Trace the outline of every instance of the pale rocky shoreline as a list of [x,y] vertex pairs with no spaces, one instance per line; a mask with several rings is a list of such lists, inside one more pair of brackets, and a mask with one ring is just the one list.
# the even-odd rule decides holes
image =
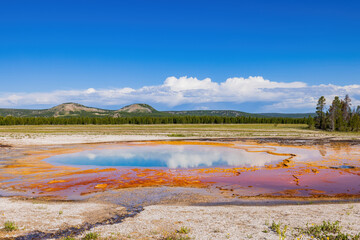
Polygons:
[[145,141],[156,140],[175,139],[166,136],[148,135],[52,135],[48,134],[44,135],[40,134],[38,136],[26,137],[28,136],[20,137],[14,137],[8,136],[4,137],[0,137],[0,143],[4,145],[17,146],[31,146],[54,145],[66,145],[75,144],[98,143],[116,142],[129,141]]
[[[166,134],[160,135],[66,135],[58,134],[60,135],[46,134],[35,134],[31,136],[22,135],[0,136],[0,146],[10,146],[19,147],[40,146],[63,145],[79,144],[100,143],[122,142],[139,141],[173,140],[215,140],[223,141],[229,138],[219,137],[209,137],[205,138],[193,137],[170,137]],[[290,136],[275,137],[277,136],[263,136],[261,137],[247,137],[233,138],[231,139],[246,140],[258,140],[272,142],[285,142],[289,143],[293,142],[299,145],[316,142],[337,141],[351,142],[360,144],[360,138],[335,137],[327,138],[322,138],[318,136],[314,137],[307,137],[301,138],[300,144],[298,140]]]
[[[232,205],[222,206],[157,205],[148,206],[141,212],[134,217],[125,218],[121,223],[100,225],[82,233],[78,236],[72,236],[76,239],[80,239],[89,233],[95,233],[99,235],[99,239],[163,239],[184,228],[189,232],[180,235],[191,239],[205,240],[210,239],[279,239],[279,235],[270,228],[272,222],[280,224],[282,229],[287,225],[286,239],[312,239],[307,234],[299,234],[298,228],[306,228],[307,225],[320,224],[324,221],[334,222],[339,221],[343,233],[354,235],[360,233],[360,203],[337,203],[335,204],[285,205],[265,206],[236,206]],[[113,216],[126,213],[124,208],[111,204],[88,202],[49,202],[33,200],[21,200],[14,198],[2,197],[0,201],[0,210],[1,214],[0,225],[4,226],[5,221],[13,221],[19,229],[12,232],[0,231],[0,239],[10,238],[29,235],[38,231],[49,233],[72,227],[80,227],[85,223],[102,221]],[[41,238],[45,239],[60,239],[58,238]]]
[[70,201],[66,202],[54,201],[44,201],[33,199],[22,200],[17,197],[0,197],[0,215],[1,213],[0,224],[1,228],[3,228],[6,221],[14,222],[17,230],[8,232],[3,229],[0,232],[0,239],[8,237],[14,237],[27,235],[36,232],[55,232],[61,229],[65,229],[70,227],[79,226],[85,223],[91,223],[100,222],[120,214],[125,214],[126,212],[125,208],[115,205],[101,203],[87,202],[78,202]]
[[[281,223],[283,228],[287,224],[286,239],[296,239],[295,234],[297,233],[296,228],[305,228],[307,224],[320,224],[324,221],[339,221],[344,233],[348,233],[354,235],[360,233],[360,203],[352,203],[348,204],[293,205],[273,206],[174,206],[160,205],[145,207],[145,210],[133,218],[128,218],[123,222],[118,224],[95,227],[91,232],[96,232],[104,238],[114,236],[124,239],[129,237],[132,239],[160,239],[170,233],[185,227],[189,230],[188,236],[192,239],[202,240],[215,239],[279,239],[279,235],[270,230],[269,226],[272,222]],[[298,239],[310,239],[312,238],[303,234]]]

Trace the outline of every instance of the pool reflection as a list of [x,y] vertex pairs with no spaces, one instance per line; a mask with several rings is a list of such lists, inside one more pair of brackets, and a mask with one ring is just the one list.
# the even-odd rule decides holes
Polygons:
[[204,146],[178,145],[158,145],[154,146],[131,146],[126,148],[116,149],[105,149],[86,151],[77,153],[58,155],[45,160],[52,164],[57,165],[91,167],[133,167],[156,168],[169,168],[173,169],[182,168],[226,167],[246,167],[263,166],[270,163],[282,161],[285,156],[278,156],[269,154],[265,152],[248,152],[242,149],[224,147]]

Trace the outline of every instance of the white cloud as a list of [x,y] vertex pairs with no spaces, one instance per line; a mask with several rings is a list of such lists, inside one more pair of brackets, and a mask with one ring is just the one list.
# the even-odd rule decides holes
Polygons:
[[206,78],[203,80],[198,80],[197,78],[179,77],[181,78],[172,77],[168,77],[165,81],[163,85],[165,87],[169,87],[171,91],[176,91],[197,90],[213,90],[217,89],[219,85],[217,83],[213,82],[212,82],[210,78]]
[[198,107],[205,103],[227,102],[237,104],[249,102],[260,102],[264,104],[263,111],[286,111],[290,109],[306,109],[313,111],[318,98],[323,95],[328,99],[328,105],[333,97],[337,95],[342,97],[348,93],[353,100],[353,105],[360,105],[360,85],[355,84],[342,86],[338,85],[328,84],[314,85],[310,86],[303,82],[279,82],[267,80],[260,76],[250,77],[246,78],[236,77],[227,79],[223,82],[213,82],[210,78],[200,79],[189,77],[168,77],[162,85],[144,86],[137,89],[130,88],[100,89],[89,88],[84,90],[59,90],[50,92],[24,93],[4,93],[0,95],[0,107],[24,107],[34,105],[54,105],[66,102],[77,102],[90,105],[119,105],[129,104],[137,102],[142,102],[151,104],[156,103],[172,107],[183,104],[198,104]]
[[90,88],[85,91],[87,94],[95,93],[97,91],[93,88]]

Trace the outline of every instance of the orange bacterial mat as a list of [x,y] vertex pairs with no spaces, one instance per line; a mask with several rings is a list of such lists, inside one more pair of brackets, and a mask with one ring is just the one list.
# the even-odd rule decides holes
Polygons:
[[208,188],[218,191],[229,197],[337,197],[344,198],[353,197],[358,198],[360,194],[360,146],[345,143],[308,146],[300,146],[282,145],[275,143],[265,143],[261,144],[253,141],[219,142],[187,141],[151,141],[143,142],[100,144],[90,144],[19,150],[21,154],[16,157],[5,157],[0,170],[0,187],[3,195],[46,196],[68,199],[74,199],[79,196],[116,189],[138,187],[155,187],[160,186]]

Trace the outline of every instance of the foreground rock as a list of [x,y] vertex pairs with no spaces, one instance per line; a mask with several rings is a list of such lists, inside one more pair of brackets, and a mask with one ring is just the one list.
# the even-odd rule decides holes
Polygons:
[[[133,217],[125,218],[121,223],[99,225],[78,235],[69,231],[64,235],[52,237],[48,233],[47,237],[36,237],[32,239],[62,239],[67,235],[71,235],[76,239],[81,239],[88,234],[99,235],[98,239],[170,239],[175,236],[182,237],[177,239],[279,239],[279,234],[271,225],[275,223],[288,239],[312,239],[309,235],[300,231],[325,221],[333,223],[338,220],[342,233],[354,236],[360,233],[360,226],[357,222],[360,218],[360,203],[337,204],[290,205],[276,206],[208,206],[156,205],[145,207],[144,211]],[[38,232],[53,233],[70,228],[74,229],[81,228],[86,223],[92,223],[101,222],[116,215],[125,214],[125,210],[117,205],[88,202],[50,202],[34,200],[20,200],[13,198],[0,198],[0,212],[2,216],[0,220],[2,227],[0,234],[0,239],[10,239],[20,236],[24,237],[35,236]],[[6,223],[11,222],[16,229],[8,231],[4,228]]]
[[271,229],[272,223],[280,224],[280,230],[284,231],[285,224],[288,226],[285,232],[286,239],[312,239],[309,235],[299,233],[299,228],[305,229],[307,224],[315,226],[311,224],[322,224],[322,221],[328,221],[332,222],[339,221],[339,225],[342,226],[341,232],[354,235],[360,233],[360,227],[359,223],[360,215],[360,203],[354,203],[352,204],[302,205],[268,206],[168,206],[164,205],[150,206],[133,218],[128,218],[122,223],[97,227],[88,232],[98,233],[101,239],[176,239],[174,238],[166,238],[177,234],[180,239],[195,239],[199,240],[206,239],[271,239],[278,240],[280,235]]
[[83,202],[50,202],[34,200],[19,200],[12,198],[0,198],[0,215],[1,213],[0,224],[1,228],[0,233],[0,239],[4,238],[30,235],[37,232],[52,233],[72,227],[79,227],[85,223],[92,223],[101,222],[114,216],[120,214],[125,214],[125,209],[115,205],[97,203]]

